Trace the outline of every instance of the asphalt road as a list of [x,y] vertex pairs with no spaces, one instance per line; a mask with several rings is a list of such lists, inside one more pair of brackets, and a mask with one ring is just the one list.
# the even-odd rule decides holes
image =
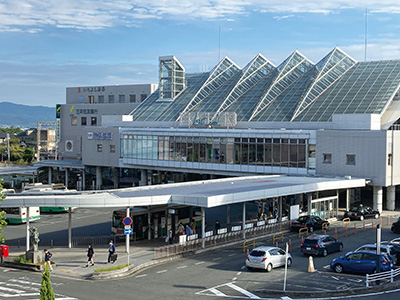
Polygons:
[[[54,275],[51,278],[56,298],[65,300],[80,299],[206,299],[224,298],[229,299],[282,299],[263,293],[263,289],[283,290],[284,268],[275,269],[270,273],[259,271],[249,271],[244,267],[245,255],[239,245],[181,259],[146,269],[129,277],[117,280],[98,281],[74,280]],[[342,253],[333,253],[325,257],[314,257],[314,264],[317,271],[313,273],[307,273],[308,258],[301,254],[299,248],[299,238],[292,234],[292,247],[293,265],[288,269],[287,285],[286,290],[291,291],[306,291],[312,288],[317,291],[346,289],[364,286],[364,276],[332,273],[327,267],[332,259]],[[0,299],[39,299],[38,293],[41,278],[39,273],[0,268]],[[91,211],[82,210],[73,213],[74,234],[89,235],[92,229],[98,235],[102,235],[104,230],[109,230],[110,212],[105,210]],[[63,237],[60,233],[66,232],[66,226],[67,214],[59,215],[45,215],[39,222],[35,223],[45,241],[50,238],[62,241]],[[342,255],[365,243],[374,242],[376,238],[375,231],[369,228],[365,233],[360,230],[356,235],[349,230],[348,237],[344,237],[343,232],[339,231],[338,236],[345,243]],[[351,298],[372,299],[400,299],[400,290],[384,293],[372,294],[365,296],[354,294]],[[11,236],[16,240],[19,236],[24,237],[24,226],[9,226],[5,231],[6,237]],[[390,232],[389,228],[384,228],[382,232],[382,241],[399,236]],[[258,243],[271,245],[271,240],[262,240]],[[337,298],[325,298],[328,299],[341,299],[350,298],[342,296]],[[335,231],[331,230],[332,236]]]

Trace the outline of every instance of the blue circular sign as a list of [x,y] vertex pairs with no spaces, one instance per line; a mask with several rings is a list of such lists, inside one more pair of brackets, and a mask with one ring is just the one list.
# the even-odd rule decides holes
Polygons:
[[128,217],[125,217],[123,220],[124,225],[128,226],[132,224],[132,218]]

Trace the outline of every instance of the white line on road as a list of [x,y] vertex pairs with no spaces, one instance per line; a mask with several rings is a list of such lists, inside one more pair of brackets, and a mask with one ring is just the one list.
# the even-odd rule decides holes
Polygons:
[[141,274],[143,275],[134,276],[137,278],[145,277],[148,275],[146,274]]
[[237,277],[235,277],[231,280],[234,281],[238,280],[237,279]]
[[237,275],[237,276],[241,275],[242,272],[238,272]]
[[222,258],[220,257],[216,257],[218,258],[214,258],[213,261],[220,260]]
[[338,281],[340,280],[340,279],[334,276],[331,276],[332,278]]
[[235,254],[237,253],[233,253],[228,255],[229,257],[237,255]]
[[199,265],[205,263],[204,261],[200,262],[195,263],[195,265]]
[[246,266],[242,266],[241,268],[242,270],[246,268]]
[[226,285],[245,295],[252,299],[261,299],[261,298],[251,293],[246,290],[243,289],[238,286],[237,286],[232,283],[229,283]]
[[169,270],[163,270],[161,271],[156,272],[158,273],[158,274],[167,272]]
[[212,288],[208,290],[218,296],[221,296],[226,297],[226,295],[219,291],[214,288]]
[[182,269],[188,267],[185,265],[184,266],[180,266],[176,268],[178,269]]

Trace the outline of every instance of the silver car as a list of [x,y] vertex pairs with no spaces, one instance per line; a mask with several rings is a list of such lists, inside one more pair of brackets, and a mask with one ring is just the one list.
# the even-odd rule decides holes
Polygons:
[[[386,254],[392,262],[393,264],[397,264],[397,259],[396,255],[395,248],[389,244],[387,244],[381,243],[381,253]],[[377,249],[376,244],[367,244],[360,247],[355,250],[354,252],[361,251],[366,251],[375,252],[375,254]]]
[[[266,246],[262,246],[253,249],[249,254],[246,259],[246,265],[249,271],[255,268],[265,270],[269,272],[274,268],[284,266],[286,258],[286,253],[283,249],[275,247]],[[292,257],[288,252],[287,261],[287,266],[290,267],[292,263]]]

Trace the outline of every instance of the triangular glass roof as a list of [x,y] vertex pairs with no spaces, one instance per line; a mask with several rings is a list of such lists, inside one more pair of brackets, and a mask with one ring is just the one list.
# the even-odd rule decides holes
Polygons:
[[208,79],[193,98],[188,104],[182,112],[182,114],[190,111],[197,105],[206,98],[212,93],[220,87],[224,82],[228,80],[237,73],[240,69],[234,62],[227,57],[226,57],[209,73],[210,75]]
[[251,89],[257,84],[264,78],[272,73],[276,68],[273,64],[260,54],[259,54],[243,69],[241,78],[238,81],[215,114],[214,117],[219,113],[225,111],[238,99],[244,94]]
[[272,83],[266,91],[262,98],[260,100],[249,121],[250,121],[254,118],[279,96],[283,92],[306,72],[311,69],[315,65],[304,56],[296,50],[281,64],[277,68],[279,72]]
[[336,48],[327,55],[319,62],[317,63],[316,68],[319,74],[314,78],[312,83],[299,103],[293,116],[291,119],[293,119],[297,116],[309,105],[319,96],[326,90],[347,71],[357,62],[340,49],[336,47]]

